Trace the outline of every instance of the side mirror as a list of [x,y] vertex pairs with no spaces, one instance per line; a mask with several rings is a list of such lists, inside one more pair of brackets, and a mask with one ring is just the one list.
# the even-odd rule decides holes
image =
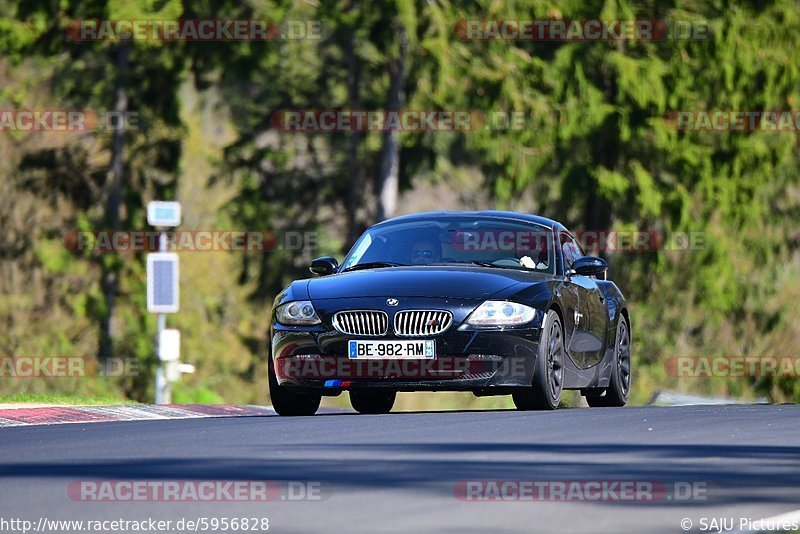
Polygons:
[[325,276],[334,273],[338,267],[338,261],[332,257],[320,257],[311,261],[309,268],[310,272],[319,276]]
[[586,276],[599,276],[604,274],[608,268],[607,262],[601,258],[593,256],[584,256],[574,261],[571,268],[577,275]]

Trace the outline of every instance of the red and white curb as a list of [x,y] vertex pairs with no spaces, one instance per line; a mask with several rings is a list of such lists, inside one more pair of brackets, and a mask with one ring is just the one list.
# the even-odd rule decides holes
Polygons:
[[128,421],[239,417],[274,415],[276,411],[270,406],[240,405],[120,405],[116,406],[81,406],[34,408],[0,409],[0,427],[60,424]]

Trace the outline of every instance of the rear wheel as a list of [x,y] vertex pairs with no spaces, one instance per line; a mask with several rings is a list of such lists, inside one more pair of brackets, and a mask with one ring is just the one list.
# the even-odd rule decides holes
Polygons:
[[395,401],[396,396],[396,392],[381,392],[351,391],[349,393],[352,406],[356,411],[362,414],[385,414],[390,412]]
[[310,416],[315,414],[319,407],[321,400],[321,395],[306,395],[290,391],[287,387],[279,385],[271,361],[268,370],[270,395],[273,408],[280,416]]
[[518,410],[552,410],[558,407],[563,389],[564,367],[564,360],[565,356],[563,331],[558,314],[553,310],[549,310],[542,331],[538,354],[536,360],[532,387],[522,389],[512,395],[514,403]]
[[631,379],[630,333],[628,323],[625,317],[621,316],[618,323],[613,368],[609,386],[605,391],[605,395],[601,396],[587,395],[586,400],[589,407],[620,407],[625,405],[629,398]]

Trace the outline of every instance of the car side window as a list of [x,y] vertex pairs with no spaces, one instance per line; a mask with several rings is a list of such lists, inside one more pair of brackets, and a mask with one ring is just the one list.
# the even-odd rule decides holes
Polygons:
[[586,252],[580,244],[574,237],[570,236],[570,238],[573,244],[577,257],[576,259],[582,257],[586,256]]
[[582,255],[579,248],[570,235],[564,232],[560,233],[560,239],[564,263],[566,268],[571,267],[575,260],[577,260]]

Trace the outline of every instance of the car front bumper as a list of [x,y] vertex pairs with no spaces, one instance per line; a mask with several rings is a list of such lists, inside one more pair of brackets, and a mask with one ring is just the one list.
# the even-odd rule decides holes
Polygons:
[[[538,325],[534,323],[525,328],[497,330],[463,330],[452,327],[444,334],[430,337],[436,341],[436,358],[429,359],[348,359],[348,341],[364,337],[348,336],[322,326],[311,328],[288,327],[274,323],[271,330],[272,365],[279,384],[300,389],[312,389],[317,393],[336,395],[343,390],[358,389],[388,389],[398,391],[473,391],[479,394],[502,394],[505,389],[531,386],[541,331]],[[386,336],[381,340],[397,340],[401,338]]]

